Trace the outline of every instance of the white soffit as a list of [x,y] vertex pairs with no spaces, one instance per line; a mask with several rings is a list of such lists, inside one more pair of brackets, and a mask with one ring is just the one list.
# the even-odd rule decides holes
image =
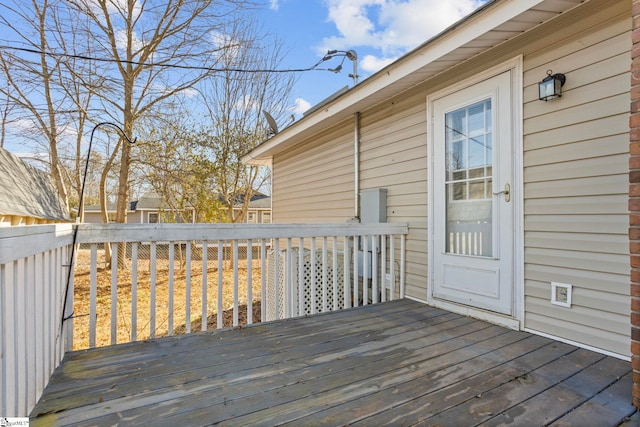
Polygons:
[[357,112],[365,110],[482,53],[524,33],[589,0],[493,0],[473,13],[362,82],[342,95],[291,125],[258,146],[242,158],[243,162],[254,164],[270,164],[273,155],[285,150],[306,138],[348,118]]

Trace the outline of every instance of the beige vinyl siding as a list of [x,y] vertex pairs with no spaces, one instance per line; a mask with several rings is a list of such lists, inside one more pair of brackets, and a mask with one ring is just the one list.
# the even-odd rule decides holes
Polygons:
[[[411,96],[405,96],[383,103],[377,108],[363,112],[360,118],[360,189],[387,188],[387,221],[392,222],[409,223],[410,231],[406,244],[406,294],[415,298],[426,299],[427,276],[427,193],[427,165],[425,94],[418,91]],[[344,222],[355,215],[354,196],[354,121],[349,121],[323,135],[300,145],[275,158],[273,169],[274,190],[273,215],[274,222]]]
[[426,115],[425,92],[416,91],[388,101],[361,115],[361,164],[360,169],[361,189],[380,188],[387,188],[387,222],[408,223],[410,231],[406,242],[406,295],[425,301],[427,286],[427,175]]
[[353,121],[347,121],[340,126],[301,144],[274,159],[273,166],[273,211],[272,222],[279,223],[344,222],[353,217],[355,213],[354,192]]
[[[629,355],[629,312],[628,197],[628,142],[630,18],[627,4],[627,14],[615,15],[617,8],[610,8],[597,16],[602,25],[588,28],[578,23],[566,26],[561,41],[550,36],[540,41],[539,48],[524,57],[524,223],[525,327],[620,354]],[[562,99],[546,103],[537,100],[537,85],[548,69],[566,74],[567,79]],[[571,309],[550,304],[552,282],[573,284],[573,303]],[[568,36],[572,29],[577,35]]]

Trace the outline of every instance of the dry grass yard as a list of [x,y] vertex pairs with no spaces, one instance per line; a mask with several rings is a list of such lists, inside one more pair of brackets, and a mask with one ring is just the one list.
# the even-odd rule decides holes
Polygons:
[[[90,273],[90,250],[83,249],[78,251],[74,280],[74,350],[89,348]],[[103,251],[98,251],[96,346],[111,345],[111,270],[105,267]],[[132,335],[132,268],[131,261],[128,257],[118,270],[117,309],[117,343],[130,342]],[[151,265],[148,259],[138,259],[136,296],[137,312],[136,340],[143,340],[151,337]],[[158,259],[156,263],[155,320],[155,337],[169,335],[170,318],[169,307],[170,292],[169,285],[169,262],[165,259]],[[184,333],[186,329],[187,308],[186,270],[177,259],[174,263],[173,318],[173,333]],[[199,260],[192,260],[191,266],[190,318],[192,331],[199,331],[201,327],[203,262]],[[218,275],[217,260],[209,260],[207,264],[207,319],[208,329],[217,328],[218,292]],[[222,293],[223,327],[233,327],[233,267],[226,261],[223,270],[223,289]],[[240,260],[238,272],[239,325],[247,324],[247,306],[248,284],[246,261]],[[253,322],[260,322],[260,263],[254,261],[252,269],[252,278]]]

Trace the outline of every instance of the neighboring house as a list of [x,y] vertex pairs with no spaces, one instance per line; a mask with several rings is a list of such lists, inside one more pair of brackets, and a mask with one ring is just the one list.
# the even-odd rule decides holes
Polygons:
[[[263,195],[258,195],[251,198],[244,220],[244,223],[271,223],[271,197]],[[234,206],[234,213],[242,211],[242,204],[238,204]]]
[[[630,280],[640,283],[640,275],[630,277],[629,242],[640,238],[640,232],[629,231],[630,73],[632,38],[632,9],[630,0],[495,0],[393,63],[262,143],[243,158],[245,162],[272,166],[273,221],[278,223],[342,222],[371,213],[356,201],[363,190],[386,189],[386,221],[408,223],[406,266],[406,293],[410,298],[506,326],[548,336],[625,358],[630,358]],[[566,75],[561,97],[547,102],[539,100],[538,85],[550,71]],[[633,319],[634,336],[640,342],[640,315]],[[640,141],[640,132],[630,135]]]
[[[127,223],[150,223],[167,222],[164,216],[173,216],[171,222],[184,223],[195,223],[195,211],[193,207],[189,206],[179,210],[173,210],[167,207],[160,196],[154,193],[146,193],[137,200],[129,203],[129,208],[127,211]],[[100,206],[85,206],[85,223],[103,223]],[[109,203],[107,210],[110,222],[115,221],[116,213],[116,207],[115,203]]]
[[13,226],[67,222],[71,221],[68,211],[56,188],[54,181],[49,174],[26,163],[19,158],[0,147],[0,226]]

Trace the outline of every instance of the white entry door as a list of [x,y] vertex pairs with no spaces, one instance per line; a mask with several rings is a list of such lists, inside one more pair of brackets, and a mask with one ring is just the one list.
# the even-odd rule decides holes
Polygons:
[[514,315],[513,244],[514,240],[513,175],[513,150],[511,78],[509,71],[431,101],[433,132],[433,188],[433,280],[432,297],[508,315]]

